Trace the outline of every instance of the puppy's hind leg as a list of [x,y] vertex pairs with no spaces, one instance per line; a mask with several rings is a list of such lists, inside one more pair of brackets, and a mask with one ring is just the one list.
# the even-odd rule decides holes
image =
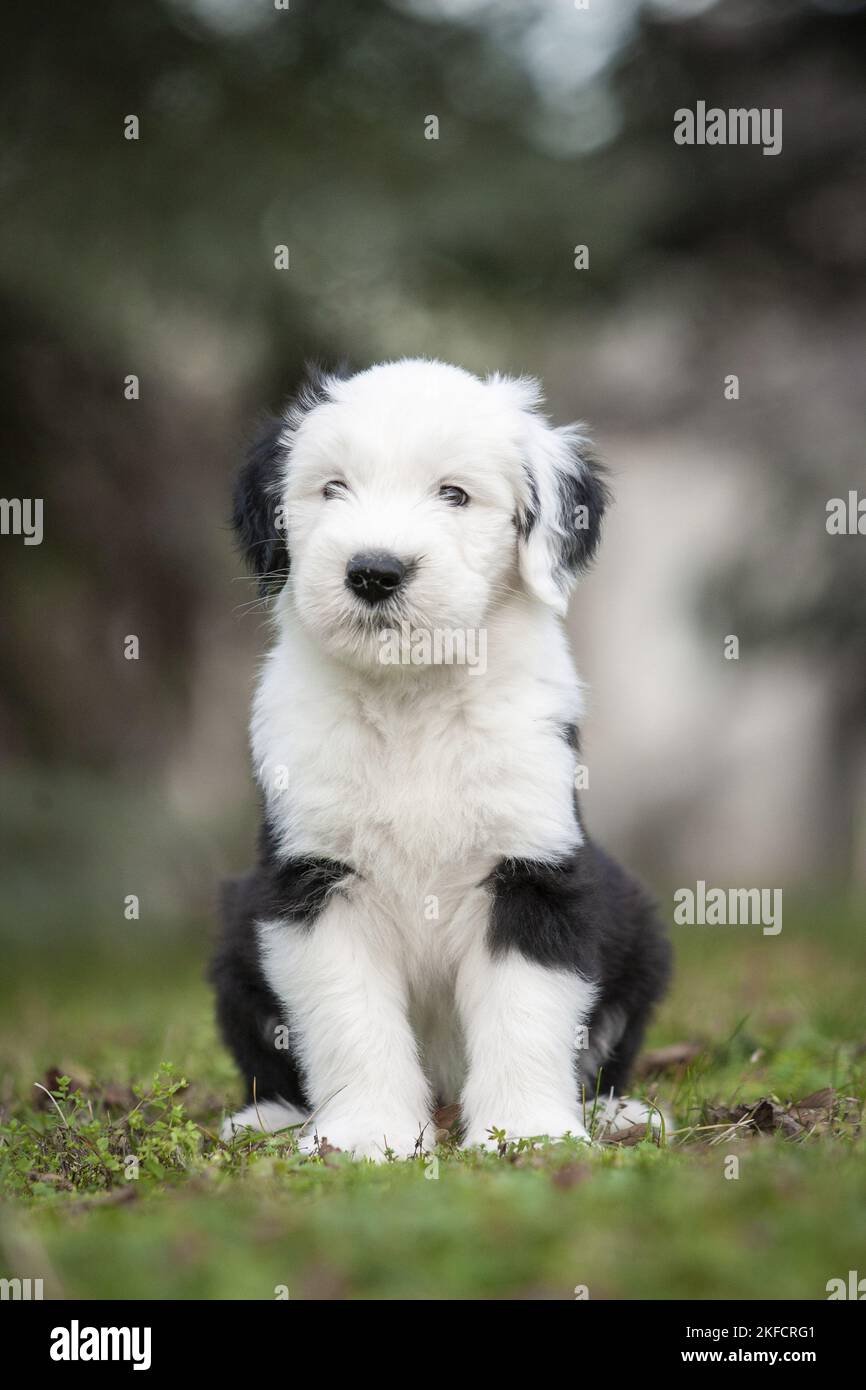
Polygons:
[[287,1029],[282,1019],[280,1003],[268,985],[260,967],[254,919],[254,899],[255,875],[226,885],[223,901],[223,939],[209,972],[216,989],[217,1018],[224,1041],[233,1054],[245,1082],[247,1105],[224,1121],[220,1134],[227,1139],[246,1126],[265,1133],[300,1124],[309,1114],[294,1053],[287,1046]]
[[662,1108],[624,1094],[635,1058],[641,1045],[649,1012],[648,1006],[645,1011],[633,1016],[624,1027],[621,1016],[614,1010],[595,1021],[591,1033],[597,1039],[581,1059],[580,1072],[586,1125],[595,1140],[602,1140],[627,1131],[635,1126],[647,1127],[654,1138],[669,1133],[673,1126],[670,1116]]
[[669,1132],[672,1127],[668,1116],[641,1100],[628,1097],[629,1081],[652,1011],[664,992],[671,973],[671,948],[655,906],[640,884],[607,854],[593,846],[598,882],[604,897],[607,921],[602,938],[602,992],[590,1023],[588,1048],[579,1059],[580,1079],[586,1095],[586,1111],[593,1116],[593,1136],[601,1139],[636,1125],[649,1126],[652,1133]]
[[226,1117],[221,1125],[220,1136],[223,1140],[229,1141],[245,1128],[262,1133],[273,1133],[302,1126],[308,1116],[297,1107],[278,1098],[274,1100],[255,1101],[233,1115]]

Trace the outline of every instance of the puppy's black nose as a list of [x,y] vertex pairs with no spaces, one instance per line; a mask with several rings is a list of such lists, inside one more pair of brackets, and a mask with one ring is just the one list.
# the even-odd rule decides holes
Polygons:
[[405,578],[408,569],[396,556],[381,552],[356,554],[347,565],[345,583],[358,597],[370,604],[382,602],[395,594]]

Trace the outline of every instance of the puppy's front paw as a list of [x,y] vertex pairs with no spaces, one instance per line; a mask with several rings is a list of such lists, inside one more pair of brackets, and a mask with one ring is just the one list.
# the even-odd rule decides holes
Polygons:
[[413,1158],[435,1147],[435,1126],[430,1122],[424,1125],[408,1120],[396,1121],[362,1122],[322,1113],[312,1121],[299,1139],[300,1152],[313,1155],[326,1146],[344,1151],[357,1160],[384,1162],[393,1157],[399,1159]]
[[590,1137],[578,1115],[560,1114],[531,1116],[524,1119],[513,1119],[507,1123],[482,1124],[477,1122],[468,1124],[462,1147],[478,1147],[494,1152],[498,1151],[503,1133],[507,1144],[527,1139],[537,1141],[548,1139],[555,1142],[569,1135],[575,1139],[590,1143]]

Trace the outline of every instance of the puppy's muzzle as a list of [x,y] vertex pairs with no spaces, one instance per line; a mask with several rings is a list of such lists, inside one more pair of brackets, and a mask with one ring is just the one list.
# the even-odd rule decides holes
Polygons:
[[402,586],[408,571],[406,565],[395,556],[382,552],[356,554],[349,560],[346,571],[345,584],[358,598],[371,605],[381,603],[394,596]]

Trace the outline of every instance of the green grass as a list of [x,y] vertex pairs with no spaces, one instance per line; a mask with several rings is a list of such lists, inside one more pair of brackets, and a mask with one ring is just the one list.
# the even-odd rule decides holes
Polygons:
[[[177,946],[161,941],[144,952],[129,940],[112,958],[95,946],[73,952],[22,951],[8,960],[0,1011],[0,1277],[43,1277],[47,1297],[271,1299],[282,1289],[292,1298],[573,1298],[575,1286],[587,1286],[591,1298],[824,1298],[827,1280],[866,1268],[866,1149],[859,1124],[866,1085],[866,1029],[862,1000],[866,941],[857,911],[802,908],[776,938],[745,928],[674,928],[678,975],[646,1046],[686,1041],[700,1045],[690,1064],[634,1085],[673,1112],[674,1128],[662,1146],[633,1134],[629,1144],[523,1146],[484,1156],[441,1145],[436,1163],[353,1164],[338,1152],[311,1159],[296,1154],[290,1135],[222,1143],[216,1138],[221,1112],[240,1097],[231,1062],[217,1041],[203,969],[206,944]],[[739,1178],[727,1178],[731,1154],[739,1160]],[[795,1105],[820,1091],[807,1110]]]

